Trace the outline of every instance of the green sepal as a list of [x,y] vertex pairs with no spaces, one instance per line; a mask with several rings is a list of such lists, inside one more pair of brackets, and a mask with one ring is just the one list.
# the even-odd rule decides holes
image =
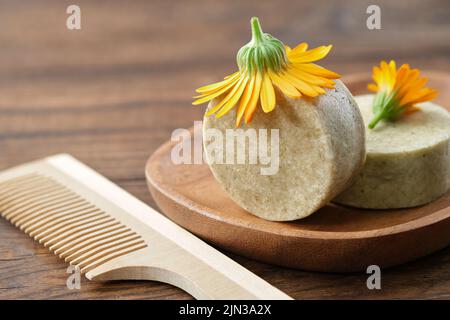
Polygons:
[[399,100],[397,97],[397,92],[395,91],[388,93],[381,91],[376,94],[373,101],[372,108],[372,112],[374,113],[374,117],[369,124],[368,128],[372,129],[376,126],[378,122],[382,120],[391,121],[395,121],[401,114],[405,109],[404,107],[400,106]]
[[252,40],[240,49],[237,55],[237,63],[241,72],[247,72],[252,73],[256,70],[262,72],[267,69],[275,72],[279,72],[286,67],[288,62],[285,47],[283,43],[269,34],[263,33],[259,22],[258,18],[254,17],[251,19],[252,35]]

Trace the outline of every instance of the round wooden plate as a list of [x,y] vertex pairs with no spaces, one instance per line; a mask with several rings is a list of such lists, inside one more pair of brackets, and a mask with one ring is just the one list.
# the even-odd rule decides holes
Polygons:
[[[308,218],[292,222],[272,222],[261,219],[247,212],[232,201],[216,182],[206,164],[176,165],[172,163],[170,155],[173,143],[169,141],[159,148],[150,158],[146,167],[146,175],[149,188],[159,207],[170,219],[212,244],[229,251],[258,260],[283,266],[307,270],[331,272],[346,272],[366,270],[368,266],[373,264],[383,267],[394,266],[420,257],[442,248],[450,244],[450,192],[434,202],[427,205],[410,209],[394,210],[364,210],[329,204]],[[440,93],[437,103],[450,109],[450,76],[442,73],[434,72],[424,72],[430,79],[430,86],[438,89]],[[354,95],[363,94],[370,79],[366,75],[358,74],[343,79]]]

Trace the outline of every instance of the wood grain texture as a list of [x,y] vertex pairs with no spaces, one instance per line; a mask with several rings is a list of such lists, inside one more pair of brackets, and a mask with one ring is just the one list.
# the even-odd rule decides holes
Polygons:
[[[201,119],[203,108],[190,106],[193,90],[202,84],[217,80],[235,70],[234,52],[249,39],[248,21],[253,14],[260,17],[264,28],[291,45],[306,40],[312,45],[334,43],[334,51],[322,64],[343,74],[368,71],[381,58],[393,58],[423,69],[435,69],[450,72],[450,3],[445,0],[379,1],[382,11],[382,31],[370,31],[365,28],[366,11],[369,1],[206,1],[133,1],[124,5],[123,1],[75,1],[82,8],[82,31],[68,31],[65,27],[67,2],[42,0],[25,2],[6,0],[0,2],[0,100],[0,169],[59,152],[69,152],[150,205],[156,206],[145,185],[144,166],[147,158],[158,146],[169,138],[173,129],[191,127],[194,120]],[[5,221],[0,220],[0,298],[9,299],[55,299],[96,298],[187,299],[191,297],[180,290],[164,284],[143,282],[115,282],[106,284],[83,281],[80,290],[67,290],[66,285],[66,265]],[[446,249],[424,259],[383,272],[382,291],[370,291],[365,287],[366,274],[325,274],[305,272],[271,266],[232,255],[241,264],[295,298],[303,299],[318,298],[450,298],[450,249]]]
[[181,288],[198,299],[233,299],[242,300],[293,299],[185,230],[70,155],[59,154],[0,172],[0,215],[54,254],[79,270],[79,274],[85,274],[87,279],[103,281],[114,280],[147,280],[163,282]]
[[[175,165],[171,160],[171,153],[175,145],[180,144],[178,140],[165,142],[149,159],[146,166],[146,175],[150,191],[161,210],[172,220],[204,239],[224,249],[256,260],[298,269],[326,272],[364,272],[369,265],[375,264],[383,268],[395,266],[418,258],[450,245],[450,191],[438,199],[426,205],[406,209],[390,210],[372,210],[347,207],[330,203],[312,215],[300,220],[288,222],[267,221],[251,214],[232,201],[214,177],[207,164],[183,164]],[[450,111],[450,74],[429,71],[425,73],[430,77],[429,85],[442,93],[435,102],[444,106]],[[371,82],[370,75],[356,74],[344,77],[347,87],[355,96],[368,93],[364,84]],[[191,147],[195,144],[194,137],[202,137],[201,128],[191,128]]]

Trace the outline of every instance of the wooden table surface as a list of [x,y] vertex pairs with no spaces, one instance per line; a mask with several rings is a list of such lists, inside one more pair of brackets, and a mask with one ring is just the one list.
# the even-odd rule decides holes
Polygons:
[[[249,40],[249,18],[254,15],[259,16],[265,29],[291,45],[304,41],[314,45],[334,43],[334,49],[323,65],[344,74],[367,71],[379,60],[393,58],[423,69],[435,69],[450,72],[450,1],[375,1],[381,6],[382,30],[371,31],[366,28],[366,8],[371,1],[190,1],[40,1],[2,1],[0,8],[0,170],[55,153],[68,152],[83,161],[151,206],[156,206],[147,190],[144,177],[144,164],[151,153],[163,142],[169,139],[173,129],[192,126],[194,120],[201,119],[204,107],[192,107],[190,103],[194,88],[217,79],[236,70],[234,55],[238,48]],[[126,282],[96,283],[83,280],[79,291],[66,288],[66,264],[0,218],[0,299],[44,299],[115,298],[138,299],[190,299],[189,295],[166,284],[147,282]],[[293,297],[299,299],[328,298],[450,298],[450,247],[426,258],[382,272],[382,290],[367,290],[365,274],[323,274],[286,269],[260,263],[230,254],[232,258]],[[71,2],[81,6],[82,30],[70,31],[66,28],[66,8]]]

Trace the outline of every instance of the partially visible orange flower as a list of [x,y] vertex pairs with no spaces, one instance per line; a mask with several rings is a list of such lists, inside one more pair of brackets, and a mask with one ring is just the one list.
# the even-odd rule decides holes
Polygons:
[[409,114],[418,110],[415,106],[418,103],[429,101],[436,97],[437,91],[431,88],[424,87],[429,79],[425,77],[419,77],[421,72],[417,69],[411,69],[408,64],[404,64],[397,70],[395,61],[391,60],[388,65],[387,61],[381,61],[380,66],[373,67],[373,77],[374,83],[368,84],[368,89],[377,93],[374,99],[373,106],[373,112],[375,115],[368,127],[373,129],[379,121],[383,119],[392,121],[398,118],[402,114]]
[[293,98],[299,98],[303,96],[314,97],[325,93],[324,88],[334,88],[334,79],[338,79],[340,75],[317,65],[312,62],[322,59],[328,55],[332,46],[322,46],[308,50],[308,43],[302,43],[292,49],[270,35],[262,32],[257,18],[252,18],[251,24],[253,37],[251,41],[239,51],[237,58],[239,71],[225,77],[223,81],[202,87],[196,90],[199,94],[193,104],[196,105],[204,103],[225,94],[223,99],[206,113],[206,117],[216,113],[217,118],[226,114],[238,104],[237,111],[236,126],[240,125],[242,118],[248,123],[252,120],[253,115],[259,103],[265,113],[273,111],[276,104],[276,99],[274,86],[278,87],[286,96]]

